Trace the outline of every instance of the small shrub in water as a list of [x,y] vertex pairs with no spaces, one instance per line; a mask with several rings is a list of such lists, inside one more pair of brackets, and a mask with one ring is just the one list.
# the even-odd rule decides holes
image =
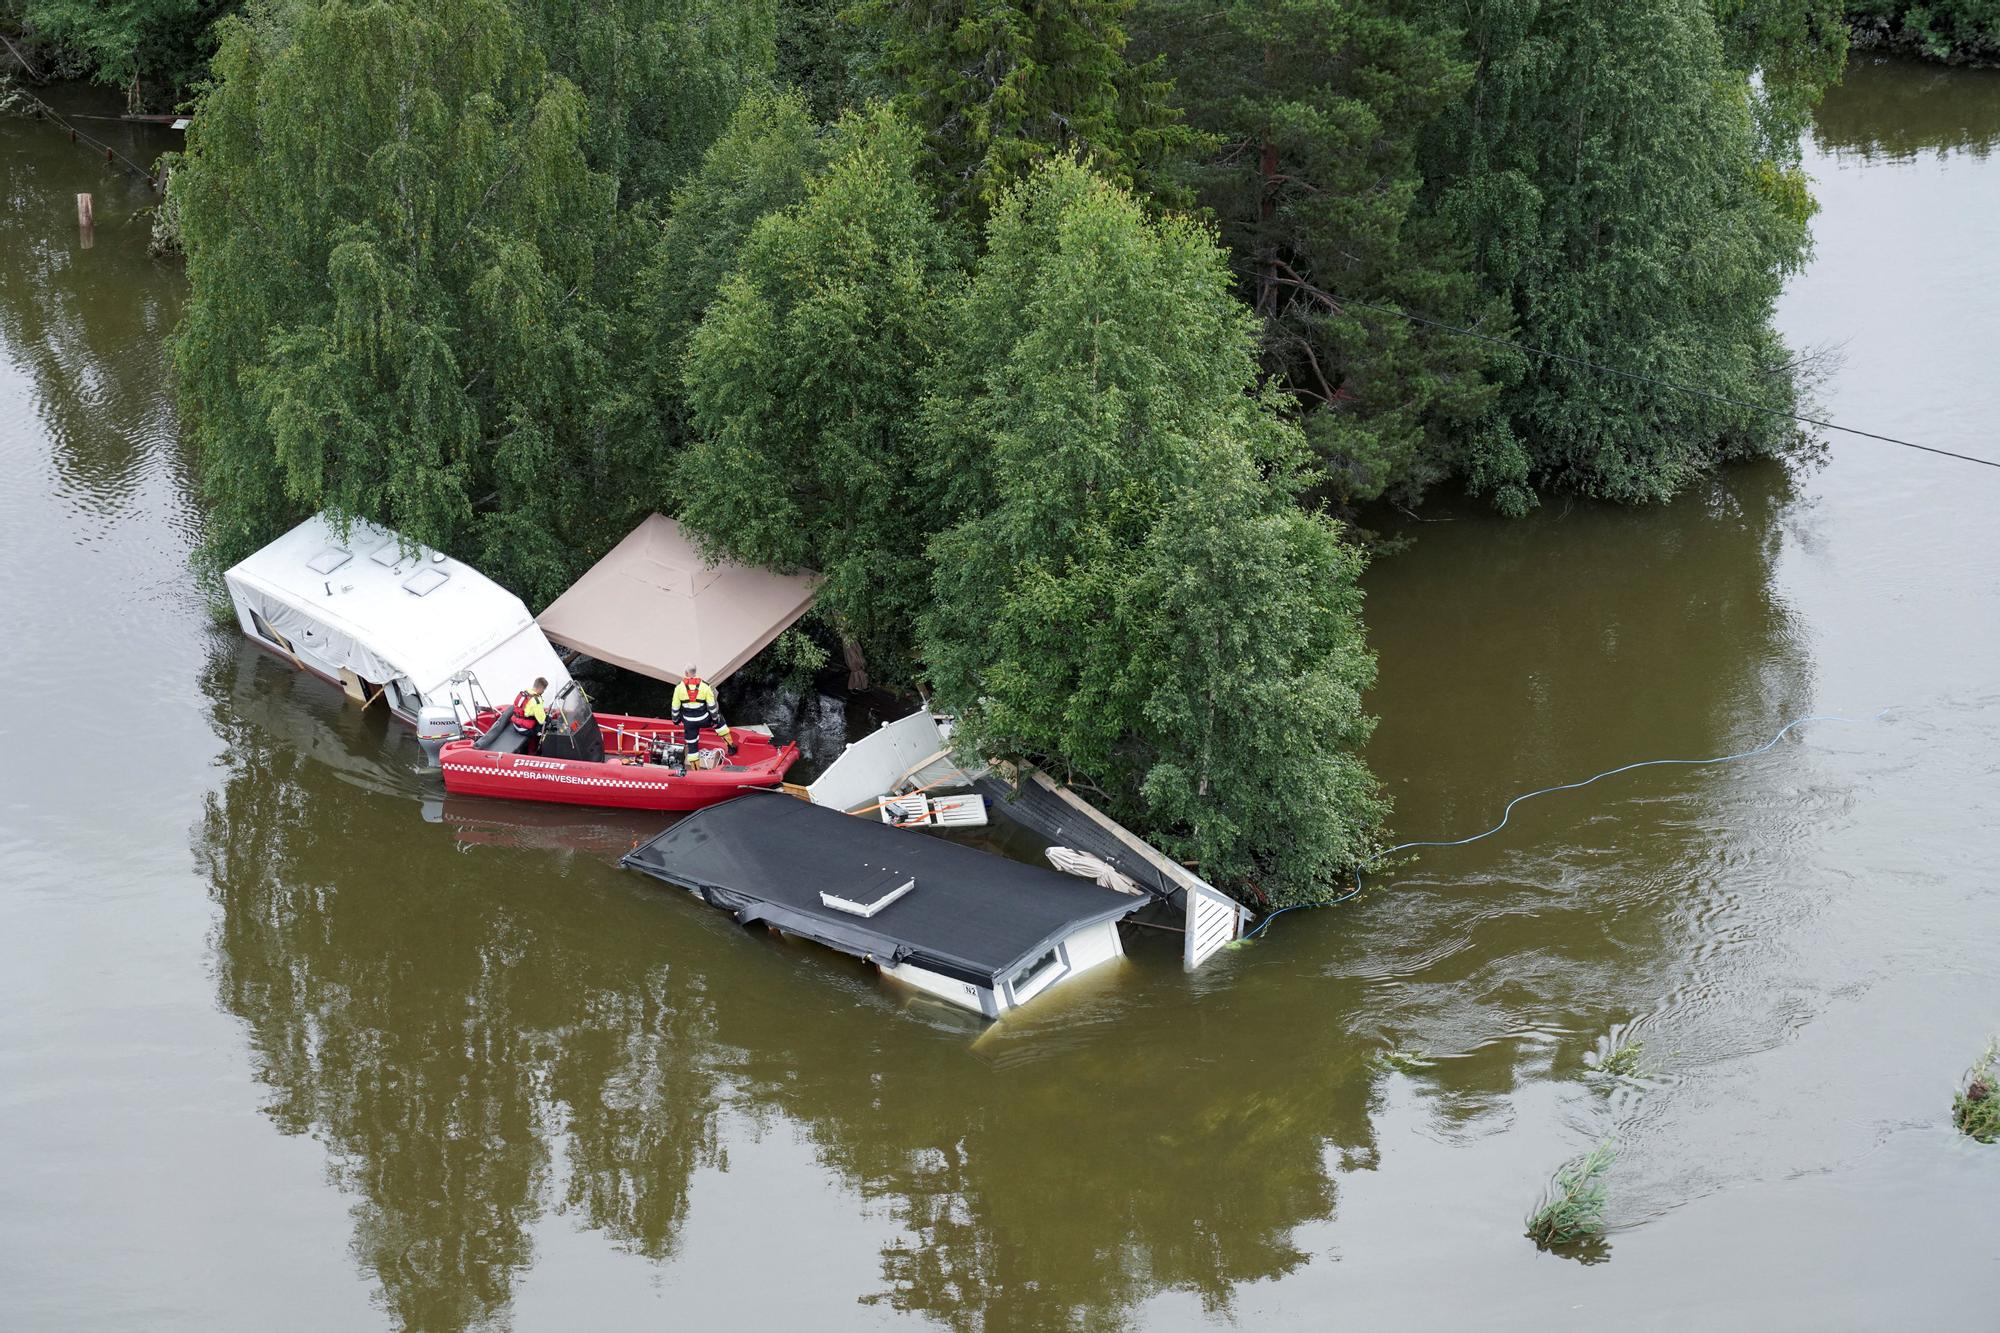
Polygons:
[[1606,1141],[1559,1171],[1543,1201],[1527,1219],[1527,1235],[1543,1247],[1563,1244],[1601,1234],[1606,1191],[1602,1178],[1616,1156],[1611,1142]]
[[1996,1073],[1996,1062],[2000,1060],[2000,1041],[1991,1043],[1966,1076],[1964,1087],[1953,1096],[1953,1122],[1960,1131],[1979,1142],[1990,1144],[2000,1139],[2000,1073]]
[[1375,1053],[1374,1060],[1378,1067],[1407,1074],[1432,1067],[1435,1062],[1424,1052],[1390,1048]]
[[1598,1069],[1601,1073],[1620,1077],[1635,1076],[1641,1071],[1640,1061],[1644,1048],[1644,1043],[1635,1041],[1617,1047],[1611,1051],[1599,1062]]

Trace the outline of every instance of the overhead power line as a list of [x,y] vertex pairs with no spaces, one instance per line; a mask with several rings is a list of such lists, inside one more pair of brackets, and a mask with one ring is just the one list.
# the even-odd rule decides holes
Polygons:
[[2000,461],[1944,449],[1778,409],[1637,372],[1626,371],[1581,358],[1506,339],[1392,307],[1375,305],[1339,296],[1332,297],[1339,304],[1386,315],[1467,338],[1640,383],[1652,385],[1748,411],[1998,469]]

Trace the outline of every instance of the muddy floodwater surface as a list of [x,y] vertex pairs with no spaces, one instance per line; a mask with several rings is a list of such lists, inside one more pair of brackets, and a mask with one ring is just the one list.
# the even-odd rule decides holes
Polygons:
[[[1368,622],[1382,662],[1372,763],[1394,794],[1399,838],[1456,838],[1491,825],[1511,795],[1641,759],[1741,752],[1815,713],[1768,752],[1732,765],[1651,768],[1522,805],[1499,837],[1398,859],[1344,907],[1295,915],[1191,977],[1166,936],[987,1032],[893,993],[838,955],[777,943],[615,864],[649,819],[441,800],[410,736],[216,629],[184,565],[202,522],[177,434],[165,353],[184,279],[145,255],[147,193],[44,124],[0,119],[0,674],[8,699],[0,801],[0,1325],[14,1330],[692,1327],[705,1329],[1992,1328],[2000,1305],[2000,1155],[1951,1132],[1952,1085],[2000,1023],[2000,472],[1837,435],[1822,469],[1736,468],[1666,507],[1623,511],[1556,499],[1518,523],[1445,510],[1368,576]],[[1871,62],[1830,95],[1809,147],[1818,252],[1781,307],[1788,337],[1839,357],[1819,396],[1831,418],[1947,448],[2000,457],[1992,406],[2000,301],[2000,75]],[[1616,1146],[1602,1243],[1551,1254],[1524,1239],[1523,1218],[1560,1165],[1607,1139]],[[80,245],[72,196],[97,194],[94,244]],[[136,157],[173,145],[151,128],[120,137]],[[1598,1066],[1636,1041],[1627,1073]]]

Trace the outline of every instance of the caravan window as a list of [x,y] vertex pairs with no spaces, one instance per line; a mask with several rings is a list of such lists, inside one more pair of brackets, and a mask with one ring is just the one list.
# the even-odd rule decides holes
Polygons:
[[273,644],[280,647],[289,654],[295,654],[292,643],[284,636],[277,632],[259,612],[253,610],[250,612],[253,625],[259,635]]

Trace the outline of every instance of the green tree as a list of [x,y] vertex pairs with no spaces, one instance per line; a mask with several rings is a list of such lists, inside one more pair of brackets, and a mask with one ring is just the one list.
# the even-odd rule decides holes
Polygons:
[[2000,65],[2000,0],[1848,0],[1844,12],[1854,28],[1858,45],[1882,47],[1952,64]]
[[1426,124],[1465,95],[1472,74],[1453,33],[1437,16],[1379,0],[1148,0],[1134,18],[1139,42],[1163,54],[1190,124],[1215,145],[1194,170],[1200,198],[1216,218],[1238,274],[1239,289],[1264,322],[1264,364],[1291,396],[1335,494],[1345,501],[1368,501],[1388,491],[1408,500],[1458,467],[1461,452],[1491,408],[1499,364],[1492,347],[1344,309],[1343,298],[1418,309],[1455,323],[1481,323],[1504,334],[1504,314],[1480,293],[1463,248],[1439,221],[1415,208],[1422,182],[1415,151]]
[[691,339],[684,368],[696,439],[676,468],[676,508],[708,549],[753,563],[823,572],[820,608],[874,663],[908,679],[910,627],[924,594],[921,546],[931,527],[924,488],[919,484],[916,421],[924,371],[940,352],[941,303],[955,273],[945,235],[918,175],[920,143],[916,132],[884,108],[841,121],[829,165],[809,182],[801,202],[760,220]]
[[1795,166],[1811,113],[1828,87],[1839,79],[1844,68],[1850,39],[1840,0],[1711,0],[1728,61],[1747,76],[1756,75],[1751,88],[1762,155]]
[[637,343],[644,348],[644,372],[664,422],[679,422],[687,341],[738,261],[752,228],[765,216],[789,208],[805,197],[807,180],[826,164],[832,141],[812,121],[801,93],[759,89],[748,92],[721,136],[709,147],[697,171],[678,190],[636,292]]
[[[1505,300],[1520,340],[1549,351],[1779,409],[1794,402],[1788,357],[1769,321],[1783,278],[1806,253],[1808,201],[1779,202],[1788,192],[1759,148],[1748,79],[1730,64],[1705,0],[1480,0],[1468,7],[1467,50],[1478,66],[1470,93],[1436,121],[1420,161],[1432,189],[1426,204],[1452,233],[1468,239],[1482,283]],[[1467,459],[1468,479],[1509,511],[1534,504],[1536,486],[1552,486],[1623,501],[1661,500],[1717,462],[1782,450],[1792,434],[1771,417],[1552,359],[1537,359],[1528,376],[1505,393],[1484,445]]]
[[874,77],[892,91],[894,107],[926,133],[932,165],[949,211],[970,209],[975,220],[1036,162],[1078,155],[1102,174],[1141,191],[1171,196],[1174,169],[1191,140],[1170,104],[1158,61],[1138,66],[1127,61],[1125,21],[1134,0],[864,0],[852,11],[878,34],[882,53]]
[[15,28],[48,67],[41,72],[73,77],[85,77],[126,89],[129,109],[136,112],[148,106],[171,107],[204,74],[215,45],[214,25],[219,18],[242,8],[242,0],[0,0],[0,22]]
[[849,0],[779,0],[777,23],[777,78],[801,92],[813,117],[829,123],[845,111],[863,106],[879,91],[870,72],[880,63],[879,30],[861,22],[850,11]]
[[463,553],[530,598],[548,598],[625,528],[659,462],[627,427],[633,406],[611,364],[612,308],[641,252],[614,203],[614,182],[585,165],[585,99],[569,81],[549,75],[508,8],[496,0],[315,0],[224,22],[214,71],[174,178],[192,291],[174,348],[182,408],[210,511],[205,558],[226,565],[315,509],[386,522],[415,540]]
[[1321,901],[1336,892],[1339,873],[1365,855],[1384,805],[1357,752],[1373,727],[1360,702],[1374,671],[1359,619],[1358,558],[1329,519],[1298,506],[1307,451],[1273,395],[1256,393],[1256,320],[1234,297],[1226,259],[1208,232],[1188,219],[1148,220],[1136,200],[1073,162],[1052,162],[1004,198],[987,231],[987,253],[955,316],[952,355],[925,410],[936,474],[958,474],[960,519],[930,545],[936,596],[921,625],[929,677],[980,752],[1033,760],[1099,791],[1115,813],[1195,862],[1211,880],[1268,903]]
[[585,149],[590,165],[618,181],[621,201],[665,201],[674,186],[698,164],[705,149],[719,136],[746,90],[768,82],[776,63],[775,0],[513,0],[528,39],[555,73],[568,78],[583,91],[589,110]]

